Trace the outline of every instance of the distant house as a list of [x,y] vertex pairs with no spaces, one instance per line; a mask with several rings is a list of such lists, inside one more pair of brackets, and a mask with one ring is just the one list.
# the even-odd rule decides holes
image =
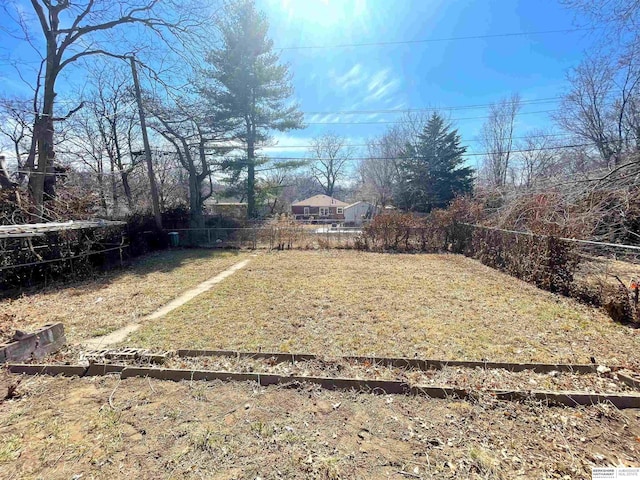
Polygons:
[[363,201],[359,201],[344,207],[345,225],[350,226],[361,226],[379,213],[380,209],[375,205],[369,202]]
[[302,220],[316,222],[325,222],[334,221],[341,222],[345,220],[344,211],[348,204],[327,195],[316,195],[306,199],[296,202],[291,205],[291,212],[295,220]]

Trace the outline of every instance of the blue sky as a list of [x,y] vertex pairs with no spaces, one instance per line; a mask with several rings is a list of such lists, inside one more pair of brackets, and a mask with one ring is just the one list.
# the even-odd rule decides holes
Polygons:
[[[266,12],[271,25],[270,34],[284,61],[290,64],[297,99],[304,112],[331,112],[326,114],[306,114],[305,119],[310,125],[304,130],[277,135],[278,144],[297,148],[272,148],[269,153],[279,156],[303,156],[311,138],[326,132],[335,132],[348,138],[350,143],[359,144],[383,131],[387,124],[348,125],[340,122],[392,122],[400,119],[397,113],[351,115],[332,113],[347,110],[381,110],[410,108],[451,107],[489,104],[517,91],[525,102],[553,98],[547,102],[524,105],[517,124],[516,136],[525,134],[530,129],[550,125],[550,111],[558,108],[557,98],[566,87],[565,76],[568,69],[577,64],[592,42],[594,33],[582,31],[578,32],[356,47],[309,49],[290,49],[286,48],[364,43],[407,41],[570,29],[575,27],[573,13],[564,9],[554,0],[479,0],[475,1],[413,0],[257,0],[258,6]],[[477,136],[488,108],[484,107],[446,111],[471,151],[481,151]],[[0,53],[24,58],[28,66],[34,67],[32,53],[4,35],[0,47]],[[0,93],[26,92],[11,69],[0,73]],[[8,22],[0,18],[0,26]]]
[[[517,91],[525,101],[558,97],[566,87],[565,76],[567,69],[577,64],[592,42],[593,33],[581,31],[569,33],[444,41],[395,45],[318,49],[283,50],[280,57],[291,65],[297,97],[304,112],[409,108],[450,107],[492,103]],[[401,41],[570,29],[575,28],[573,13],[564,9],[554,0],[494,0],[472,1],[405,0],[257,0],[267,14],[271,24],[271,35],[277,47],[309,46]],[[306,145],[310,137],[332,130],[357,142],[383,132],[385,125],[336,125],[310,125],[307,129],[283,136],[280,145]],[[530,113],[558,109],[557,100],[546,103],[524,105],[518,122],[516,136],[532,128],[548,126],[550,113]],[[306,122],[323,121],[396,121],[399,114],[357,115],[306,115]],[[454,120],[470,150],[482,149],[476,141],[483,119]],[[486,116],[487,107],[446,112],[453,119]]]

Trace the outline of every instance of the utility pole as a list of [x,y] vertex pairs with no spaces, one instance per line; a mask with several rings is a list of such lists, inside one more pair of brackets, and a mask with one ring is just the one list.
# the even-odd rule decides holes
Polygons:
[[148,136],[147,133],[145,117],[142,102],[141,92],[134,57],[130,56],[129,58],[131,66],[139,115],[148,172],[150,184],[150,188],[152,199],[152,206],[156,225],[158,229],[162,229],[162,219],[160,210],[159,199],[154,173]]

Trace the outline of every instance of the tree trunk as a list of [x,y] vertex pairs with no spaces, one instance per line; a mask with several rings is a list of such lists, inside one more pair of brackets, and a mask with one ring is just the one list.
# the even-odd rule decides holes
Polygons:
[[100,200],[100,204],[106,216],[108,215],[108,209],[106,199],[105,188],[104,184],[103,171],[102,167],[100,165],[97,178],[98,180],[99,194]]
[[254,140],[250,134],[247,144],[247,195],[247,219],[251,220],[257,218],[255,195],[255,153]]
[[[54,147],[54,123],[53,119],[55,95],[54,89],[60,60],[57,54],[56,36],[52,31],[46,35],[47,53],[44,83],[43,106],[42,111],[37,118],[34,130],[38,150],[37,155],[37,167],[29,182],[31,192],[36,208],[35,217],[41,220],[44,212],[44,204],[45,194],[49,200],[55,196],[55,187],[54,162],[55,158]],[[50,20],[57,29],[57,17]]]
[[[44,211],[44,198],[46,193],[51,199],[55,193],[55,175],[52,175],[53,171],[54,154],[53,149],[53,123],[51,119],[51,114],[39,117],[34,133],[36,137],[37,151],[37,163],[30,177],[29,184],[32,197],[37,210],[35,213],[37,218],[41,218]],[[46,108],[51,112],[53,108]]]
[[128,178],[129,174],[121,168],[120,172],[123,185],[124,193],[127,200],[127,204],[131,214],[133,211],[132,193]]
[[150,190],[152,199],[152,208],[157,229],[162,231],[162,220],[160,202],[158,191],[154,174],[150,148],[143,105],[141,92],[134,57],[129,57],[134,85],[136,99],[140,121],[140,126],[142,134],[150,186]]
[[190,215],[190,228],[204,228],[204,219],[202,209],[202,199],[200,185],[197,172],[193,169],[189,169],[189,193]]
[[116,216],[118,214],[119,206],[117,190],[117,182],[115,172],[115,163],[114,159],[110,158],[110,175],[113,205],[112,210],[112,216]]

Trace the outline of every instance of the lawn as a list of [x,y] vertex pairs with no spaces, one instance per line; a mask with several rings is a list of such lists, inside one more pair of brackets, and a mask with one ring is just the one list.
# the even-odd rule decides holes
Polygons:
[[[136,478],[239,479],[373,479],[440,478],[481,479],[544,478],[591,479],[590,466],[621,465],[638,466],[638,441],[640,430],[636,413],[629,411],[620,412],[606,405],[583,408],[550,408],[540,404],[503,402],[488,398],[473,402],[323,391],[309,385],[296,388],[273,387],[263,388],[247,383],[171,382],[139,378],[120,381],[117,377],[78,378],[26,378],[18,388],[21,397],[0,403],[0,479]],[[15,380],[0,372],[0,391]]]
[[[0,372],[0,478],[176,478],[253,479],[524,478],[591,478],[590,466],[623,465],[638,467],[639,412],[619,411],[607,404],[578,408],[550,407],[537,401],[505,402],[483,393],[473,401],[329,391],[303,384],[262,388],[252,383],[178,382],[111,376],[84,378],[21,377]],[[614,323],[601,311],[543,291],[463,257],[450,255],[394,255],[331,250],[250,254],[195,250],[166,252],[143,258],[128,270],[110,272],[87,282],[53,287],[0,303],[3,313],[22,329],[63,320],[72,342],[134,322],[204,280],[248,257],[250,264],[159,320],[146,320],[126,344],[156,349],[186,347],[310,352],[323,355],[360,354],[516,361],[577,362],[627,363],[638,368],[638,331]],[[560,382],[563,378],[537,375],[537,386]],[[530,385],[534,375],[522,374],[518,384]],[[450,379],[466,373],[450,368]],[[359,373],[342,369],[340,375]]]
[[253,258],[248,266],[215,287],[159,320],[147,323],[127,341],[127,345],[160,348],[212,348],[313,353],[327,355],[353,354],[503,361],[529,361],[589,363],[592,356],[598,363],[639,365],[640,342],[636,330],[616,324],[602,311],[544,291],[461,256],[445,255],[395,255],[332,250],[265,253]]
[[213,276],[244,258],[246,254],[224,251],[200,250],[176,250],[151,254],[138,260],[130,267],[124,270],[115,270],[98,275],[92,279],[66,284],[56,284],[43,289],[31,289],[18,298],[0,300],[0,334],[12,334],[15,327],[28,332],[47,323],[63,322],[68,340],[73,342],[99,335],[103,335],[115,329],[138,320],[174,298],[184,291]]

